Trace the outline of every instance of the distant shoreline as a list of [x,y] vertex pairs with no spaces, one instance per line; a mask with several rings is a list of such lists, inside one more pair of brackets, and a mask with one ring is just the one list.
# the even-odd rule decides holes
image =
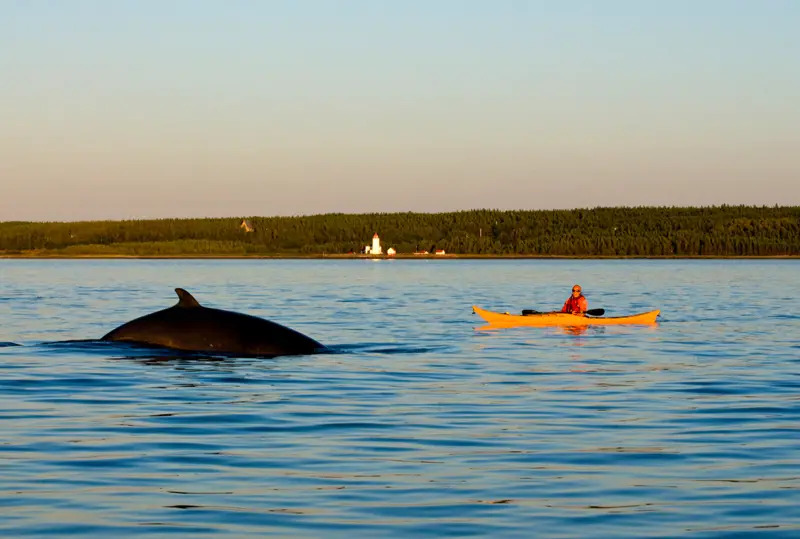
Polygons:
[[528,255],[520,254],[498,255],[464,254],[426,255],[401,254],[390,256],[335,254],[323,254],[301,255],[290,254],[268,255],[147,255],[103,254],[67,255],[43,253],[0,253],[0,259],[33,259],[48,260],[115,259],[196,260],[246,260],[250,259],[265,260],[426,260],[501,260],[524,259],[555,260],[667,260],[671,259],[684,260],[696,259],[701,260],[726,259],[800,259],[800,255],[749,256],[723,255],[694,255],[690,256],[662,255],[635,256],[603,255],[586,256],[582,255]]
[[654,207],[500,211],[482,209],[442,213],[334,214],[288,217],[216,218],[67,222],[0,222],[0,257],[17,258],[309,259],[352,259],[371,258],[370,252],[396,252],[395,259],[562,259],[777,258],[800,257],[800,207],[725,207],[681,208]]

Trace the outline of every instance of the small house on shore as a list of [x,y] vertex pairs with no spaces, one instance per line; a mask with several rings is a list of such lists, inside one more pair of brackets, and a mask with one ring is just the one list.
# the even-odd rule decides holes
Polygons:
[[246,233],[253,232],[254,232],[254,228],[253,227],[247,219],[242,219],[242,220],[239,227],[240,228],[244,229]]
[[[382,255],[384,253],[383,248],[381,245],[379,236],[376,232],[373,237],[371,245],[365,245],[362,251],[362,254],[370,255],[374,256],[378,255]],[[386,256],[396,256],[396,250],[390,246],[386,251]]]

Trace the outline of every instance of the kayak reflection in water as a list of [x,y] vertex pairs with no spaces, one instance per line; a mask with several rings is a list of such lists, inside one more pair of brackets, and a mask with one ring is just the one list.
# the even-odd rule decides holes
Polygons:
[[576,284],[572,288],[572,294],[565,302],[560,312],[582,315],[588,310],[588,303],[586,299],[582,294],[581,286]]
[[[585,325],[583,326],[562,326],[559,328],[564,334],[571,335],[579,336],[584,334],[588,331],[589,327]],[[576,346],[583,346],[585,343],[585,341],[578,339],[571,341]],[[601,325],[600,328],[604,328]]]

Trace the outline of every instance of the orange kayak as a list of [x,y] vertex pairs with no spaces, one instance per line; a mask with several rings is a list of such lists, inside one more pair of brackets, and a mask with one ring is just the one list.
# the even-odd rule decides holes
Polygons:
[[650,325],[656,323],[656,319],[661,310],[656,310],[632,315],[615,317],[599,317],[583,316],[558,312],[543,313],[528,315],[521,315],[495,312],[483,309],[477,306],[473,306],[473,312],[480,316],[491,325],[497,327],[506,327],[529,326],[537,327],[554,326],[616,325],[627,324],[641,324]]

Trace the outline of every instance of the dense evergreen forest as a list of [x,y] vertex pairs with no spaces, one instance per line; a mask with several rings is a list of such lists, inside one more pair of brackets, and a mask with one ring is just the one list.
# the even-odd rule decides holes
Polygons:
[[0,222],[0,255],[58,255],[211,256],[285,255],[310,256],[359,253],[377,231],[384,249],[394,247],[400,256],[422,250],[444,249],[450,255],[598,256],[640,257],[653,256],[800,256],[800,207],[717,206],[713,207],[629,207],[542,211],[503,211],[486,209],[434,214],[416,213],[333,214],[291,217],[246,217],[253,230],[248,232],[242,226],[242,217],[222,218],[68,222]]

